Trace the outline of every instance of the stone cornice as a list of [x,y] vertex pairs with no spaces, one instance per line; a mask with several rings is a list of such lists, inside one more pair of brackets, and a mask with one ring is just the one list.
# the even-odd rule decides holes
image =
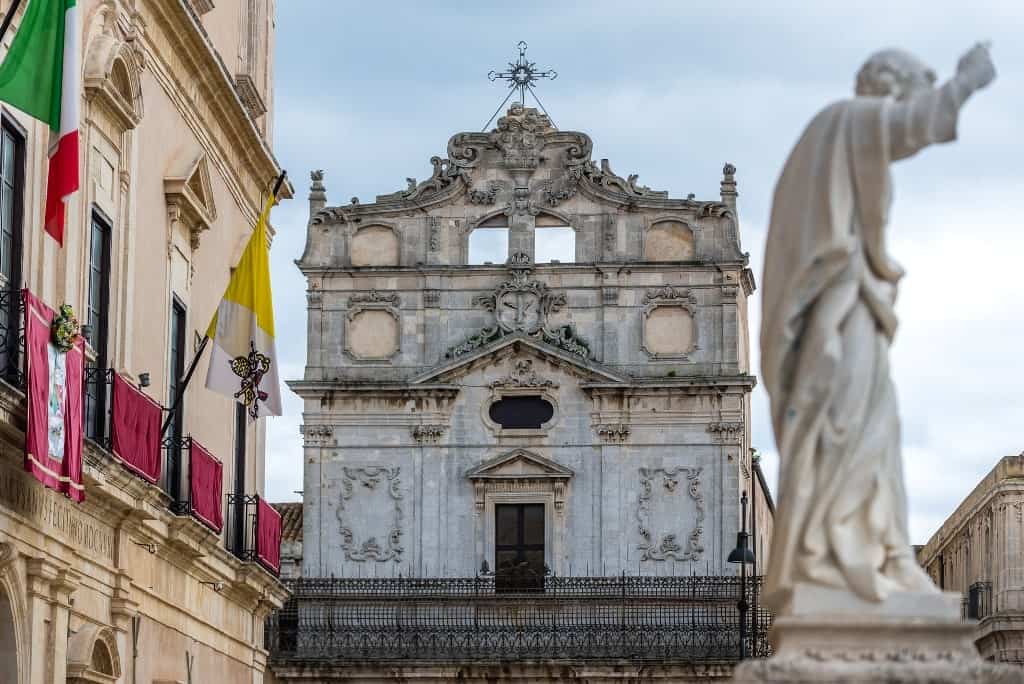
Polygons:
[[983,478],[930,538],[918,554],[918,560],[923,566],[932,561],[948,544],[956,539],[962,531],[976,516],[1002,496],[1009,494],[1018,494],[1020,502],[1024,502],[1024,455],[1003,457],[991,471]]
[[[185,0],[153,0],[139,5],[141,10],[152,14],[146,17],[142,43],[148,55],[147,65],[201,144],[208,151],[240,209],[254,221],[262,199],[260,193],[280,171],[280,166],[238,94],[231,76],[198,19]],[[294,191],[287,182],[280,196],[289,199]]]
[[292,380],[286,382],[289,388],[302,398],[318,398],[325,393],[349,393],[367,396],[385,396],[392,397],[396,394],[412,398],[422,396],[455,398],[461,388],[456,385],[446,384],[433,384],[415,385],[399,382],[381,382],[342,380]]
[[756,377],[749,375],[724,375],[720,376],[682,376],[671,378],[635,378],[627,384],[603,383],[584,383],[579,386],[585,391],[597,393],[604,392],[618,393],[624,391],[630,394],[661,393],[668,391],[688,391],[694,393],[714,392],[723,389],[750,391],[756,386]]
[[[374,277],[378,276],[415,274],[434,275],[485,275],[489,274],[504,275],[509,271],[507,265],[421,264],[409,266],[374,266],[362,267],[340,266],[310,266],[296,260],[296,265],[305,276],[341,275]],[[689,273],[704,271],[718,274],[721,270],[730,268],[743,269],[747,267],[747,259],[741,260],[690,261],[670,262],[621,261],[583,262],[533,265],[533,270],[537,274],[589,271],[612,272],[616,269],[628,269],[634,272],[664,272],[667,267],[685,267]],[[688,288],[717,287],[721,285],[698,284],[685,286]]]
[[[220,536],[186,517],[173,515],[168,507],[169,499],[161,489],[130,473],[94,442],[86,440],[83,451],[83,479],[86,489],[86,502],[74,505],[88,515],[103,521],[114,530],[120,528],[132,539],[143,544],[154,544],[154,554],[200,581],[222,581],[226,588],[224,594],[248,610],[256,610],[260,602],[275,602],[278,608],[288,596],[287,591],[277,578],[253,564],[240,561],[222,545]],[[0,438],[5,444],[0,459],[16,458],[23,450],[24,433],[12,429],[12,425],[22,425],[24,420],[24,395],[5,383],[0,383],[0,403],[11,403],[16,409],[1,423],[7,428]],[[185,547],[192,549],[192,553],[182,553]],[[32,481],[32,486],[43,486]]]

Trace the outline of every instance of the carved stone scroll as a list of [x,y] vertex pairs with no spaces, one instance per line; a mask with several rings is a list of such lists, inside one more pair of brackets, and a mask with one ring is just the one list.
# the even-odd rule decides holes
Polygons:
[[[674,468],[640,468],[640,489],[637,515],[639,523],[641,560],[663,561],[669,559],[684,561],[699,561],[704,551],[702,540],[704,513],[704,501],[700,486],[702,468],[681,466]],[[655,522],[653,508],[657,499],[668,499],[670,508],[674,510],[679,507],[674,503],[674,498],[687,496],[695,503],[696,513],[692,529],[687,533],[682,530],[667,530],[662,535],[651,530]]]

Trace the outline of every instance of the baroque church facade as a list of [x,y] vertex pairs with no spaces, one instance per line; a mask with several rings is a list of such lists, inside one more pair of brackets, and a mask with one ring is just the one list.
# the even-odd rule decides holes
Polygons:
[[[539,111],[515,103],[490,132],[458,133],[449,139],[446,158],[434,157],[432,177],[370,202],[327,207],[322,173],[314,171],[306,248],[298,264],[308,283],[308,343],[305,376],[288,384],[304,401],[304,492],[301,570],[304,577],[466,577],[497,572],[532,578],[548,575],[732,575],[737,571],[726,561],[741,526],[741,495],[756,488],[757,548],[768,548],[771,506],[750,451],[750,393],[755,383],[750,366],[747,301],[755,285],[737,230],[735,167],[724,165],[720,199],[675,199],[613,173],[608,160],[593,161],[591,139],[584,133],[559,130]],[[550,235],[567,246],[557,261],[544,246]]]

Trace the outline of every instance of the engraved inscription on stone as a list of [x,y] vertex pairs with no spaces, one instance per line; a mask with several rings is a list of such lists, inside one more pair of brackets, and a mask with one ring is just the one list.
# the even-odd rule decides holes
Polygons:
[[79,507],[52,491],[45,488],[22,473],[8,469],[0,469],[0,505],[21,515],[47,532],[52,532],[69,543],[87,552],[112,561],[114,553],[114,535],[112,529],[81,511]]

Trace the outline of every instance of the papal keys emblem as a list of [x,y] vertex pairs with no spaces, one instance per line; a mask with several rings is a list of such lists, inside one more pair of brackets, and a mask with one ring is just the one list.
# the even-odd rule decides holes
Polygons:
[[240,397],[247,408],[247,412],[254,421],[259,416],[259,401],[266,401],[268,394],[260,389],[260,384],[264,376],[270,370],[271,362],[269,357],[257,351],[253,341],[250,341],[250,351],[248,355],[236,357],[230,361],[230,366],[233,372],[241,378],[240,390],[233,395],[236,399]]

